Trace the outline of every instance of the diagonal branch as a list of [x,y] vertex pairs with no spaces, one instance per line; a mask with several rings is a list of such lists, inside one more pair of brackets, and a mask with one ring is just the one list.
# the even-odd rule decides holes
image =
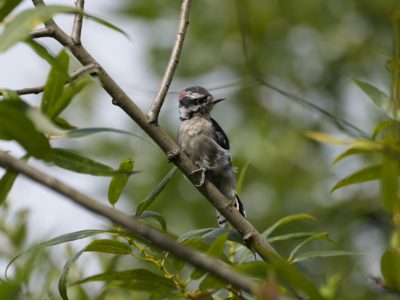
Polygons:
[[[98,66],[94,64],[90,64],[88,65],[83,67],[71,73],[67,82],[68,83],[69,83],[84,75],[97,73],[98,69]],[[20,95],[33,94],[38,94],[44,91],[45,86],[43,85],[41,86],[34,87],[19,89],[15,90],[16,93]],[[0,95],[2,95],[2,93],[0,90]]]
[[202,253],[192,250],[187,247],[182,245],[175,241],[120,211],[107,206],[78,191],[55,178],[30,166],[26,162],[17,159],[0,150],[0,166],[7,168],[22,174],[31,179],[57,192],[90,211],[100,215],[117,224],[123,227],[133,234],[149,241],[161,249],[169,252],[175,256],[190,264],[216,276],[229,284],[232,284],[250,293],[254,294],[258,294],[259,286],[253,280],[233,270],[221,261],[207,256]]
[[[90,54],[83,45],[76,45],[68,35],[52,20],[44,24],[54,32],[54,37],[59,43],[68,48],[75,57],[84,65],[96,64],[99,68],[98,77],[104,90],[111,96],[113,104],[121,107],[129,117],[145,131],[166,154],[169,160],[175,164],[195,186],[196,180],[190,175],[198,168],[179,147],[173,139],[167,134],[165,130],[156,123],[148,122],[148,118],[136,104]],[[240,233],[249,247],[253,249],[266,261],[281,261],[281,259],[272,247],[248,221],[236,210],[225,204],[230,202],[212,183],[206,180],[203,185],[197,188],[206,198],[206,199],[222,213],[239,234]],[[35,5],[44,5],[43,0],[32,0]]]
[[[81,42],[81,38],[83,19],[83,14],[77,13],[75,16],[73,25],[71,37],[75,44],[80,44]],[[75,4],[76,8],[83,11],[85,1],[83,0],[75,0]]]
[[[164,129],[154,122],[149,122],[147,116],[90,54],[83,45],[74,43],[71,37],[66,34],[54,21],[50,20],[45,25],[54,32],[54,37],[59,43],[68,48],[83,66],[93,64],[97,65],[99,69],[98,76],[104,90],[111,96],[113,104],[119,106],[136,124],[142,128],[165,153],[169,160],[174,163],[195,186],[197,180],[190,175],[198,168],[169,136]],[[205,180],[204,184],[197,188],[205,197],[229,222],[242,237],[247,246],[259,254],[261,258],[272,263],[274,267],[279,268],[283,274],[289,274],[293,277],[287,278],[288,283],[301,282],[298,287],[308,294],[313,299],[322,299],[318,289],[293,266],[284,261],[254,227],[251,223],[247,220],[231,205],[226,204],[231,202],[210,182]],[[32,0],[35,5],[44,5],[43,0]]]
[[189,12],[191,4],[191,0],[183,0],[181,8],[181,12],[177,35],[176,40],[171,53],[170,59],[164,74],[159,91],[155,99],[151,105],[149,112],[147,113],[148,121],[152,123],[158,123],[158,116],[173,78],[176,68],[178,64],[184,41],[188,25],[189,25]]

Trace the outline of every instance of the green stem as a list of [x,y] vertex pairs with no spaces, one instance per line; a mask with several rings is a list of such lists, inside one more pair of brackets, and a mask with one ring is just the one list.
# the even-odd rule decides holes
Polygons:
[[[395,8],[392,16],[393,30],[393,51],[392,84],[391,94],[392,100],[393,118],[397,121],[398,114],[398,110],[400,106],[400,46],[400,6],[398,3]],[[393,138],[397,139],[397,126],[395,126],[393,134],[396,134]]]

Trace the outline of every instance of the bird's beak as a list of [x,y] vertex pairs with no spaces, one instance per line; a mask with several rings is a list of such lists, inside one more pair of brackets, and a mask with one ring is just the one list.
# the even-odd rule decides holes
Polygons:
[[224,98],[217,98],[219,99],[214,99],[209,103],[212,103],[214,105],[226,99]]

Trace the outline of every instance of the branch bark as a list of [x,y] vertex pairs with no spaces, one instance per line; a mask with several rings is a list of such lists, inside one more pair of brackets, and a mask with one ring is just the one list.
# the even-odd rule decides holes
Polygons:
[[33,31],[30,35],[31,38],[33,39],[47,37],[52,37],[52,33],[50,29],[48,28],[41,28]]
[[[82,76],[86,74],[90,74],[97,73],[98,67],[98,66],[94,64],[90,64],[90,65],[85,66],[75,71],[70,74],[70,78],[67,83],[69,83]],[[44,91],[45,86],[43,85],[41,86],[34,87],[19,89],[15,90],[16,93],[20,95],[33,94],[38,94]],[[0,90],[0,95],[2,95],[2,93]]]
[[183,0],[181,8],[181,12],[177,35],[176,40],[171,53],[170,59],[164,74],[158,94],[153,102],[147,115],[149,122],[154,123],[158,123],[158,117],[173,78],[176,69],[179,62],[180,55],[183,47],[183,43],[186,35],[187,28],[189,24],[189,13],[191,4],[191,0]]
[[[68,48],[75,57],[85,66],[92,64],[99,66],[98,77],[105,91],[111,96],[113,104],[118,106],[137,124],[143,129],[166,154],[169,160],[175,164],[186,176],[196,186],[196,180],[190,176],[198,168],[179,147],[176,143],[157,123],[149,122],[147,117],[135,103],[122,89],[104,69],[90,54],[83,45],[74,43],[71,37],[66,34],[53,20],[50,20],[44,25],[54,33],[53,37],[64,46]],[[210,182],[207,179],[202,186],[196,187],[216,209],[220,211],[234,228],[242,235],[245,243],[262,257],[265,261],[283,261],[268,242],[264,239],[251,223],[244,218],[233,206],[227,198]],[[43,0],[31,0],[36,5],[44,5]]]
[[149,241],[161,249],[168,251],[175,256],[199,268],[216,276],[224,281],[248,292],[257,295],[259,288],[258,284],[247,277],[235,271],[221,261],[207,256],[204,254],[190,249],[182,245],[153,229],[139,222],[120,211],[109,207],[76,190],[57,179],[28,165],[25,161],[19,160],[0,150],[0,166],[7,168],[22,174],[31,179],[57,192],[90,211],[100,215],[121,226],[133,234]]
[[[83,21],[83,15],[78,13],[75,16],[72,30],[71,37],[75,44],[80,44],[81,42],[81,37]],[[76,8],[82,10],[83,12],[85,2],[84,0],[75,0],[75,4]]]

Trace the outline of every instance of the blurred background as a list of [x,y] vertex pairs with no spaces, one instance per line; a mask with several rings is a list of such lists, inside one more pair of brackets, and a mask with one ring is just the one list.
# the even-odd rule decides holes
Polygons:
[[[318,221],[294,223],[279,230],[277,234],[295,230],[312,231],[326,231],[337,244],[333,246],[323,240],[310,243],[307,249],[335,249],[364,252],[364,255],[313,260],[301,265],[319,285],[326,282],[328,275],[340,275],[338,299],[396,299],[379,291],[369,276],[380,276],[379,262],[390,233],[390,219],[380,206],[378,185],[373,183],[351,187],[330,194],[330,189],[341,178],[358,168],[363,161],[351,158],[334,166],[331,161],[344,149],[319,144],[306,138],[304,133],[309,130],[320,131],[344,137],[370,135],[378,121],[385,117],[351,80],[355,78],[368,81],[389,94],[390,76],[385,63],[390,59],[392,34],[390,19],[392,1],[339,0],[335,1],[307,0],[302,1],[252,0],[247,1],[219,0],[193,0],[190,21],[183,51],[173,83],[162,110],[160,123],[172,136],[176,136],[178,126],[177,95],[180,90],[192,85],[203,85],[215,96],[229,99],[215,108],[213,115],[225,130],[231,141],[235,166],[240,171],[247,167],[240,193],[250,220],[260,232],[285,215],[308,212]],[[130,39],[89,20],[84,23],[82,38],[84,45],[143,110],[147,110],[155,96],[170,54],[177,29],[181,0],[148,0],[122,1],[86,0],[86,11],[107,20],[126,31]],[[52,145],[79,150],[92,158],[117,167],[122,158],[132,157],[139,174],[132,176],[117,208],[133,214],[136,206],[150,192],[172,167],[165,156],[119,108],[112,105],[110,97],[95,83],[81,94],[62,116],[77,127],[109,127],[132,131],[144,139],[112,134],[100,134],[84,139],[54,141]],[[2,212],[2,226],[11,230],[24,226],[21,249],[50,237],[78,230],[108,227],[106,221],[77,207],[66,200],[23,178],[18,179]],[[172,233],[179,235],[193,229],[216,226],[214,209],[178,172],[151,208],[164,216]],[[0,87],[13,89],[41,85],[46,81],[49,66],[24,45],[18,45],[0,56]],[[35,165],[86,193],[106,202],[109,178],[80,175],[32,161]],[[335,122],[324,113],[297,99],[280,94],[256,80],[254,74],[277,87],[301,98],[336,117]],[[295,244],[275,242],[274,246],[286,257]],[[55,19],[67,32],[74,17],[63,15]],[[57,43],[48,38],[42,41],[54,54],[62,49]],[[2,142],[0,146],[18,155],[24,153],[17,145]],[[1,266],[5,267],[13,250],[5,248]],[[339,129],[336,123],[342,124],[342,120],[348,120],[360,130],[345,126]],[[39,106],[40,95],[24,97]],[[72,5],[72,1],[49,1],[48,4]],[[30,1],[23,1],[17,11],[31,7]],[[87,260],[88,270],[96,270],[96,263]],[[373,161],[373,156],[364,159]]]

